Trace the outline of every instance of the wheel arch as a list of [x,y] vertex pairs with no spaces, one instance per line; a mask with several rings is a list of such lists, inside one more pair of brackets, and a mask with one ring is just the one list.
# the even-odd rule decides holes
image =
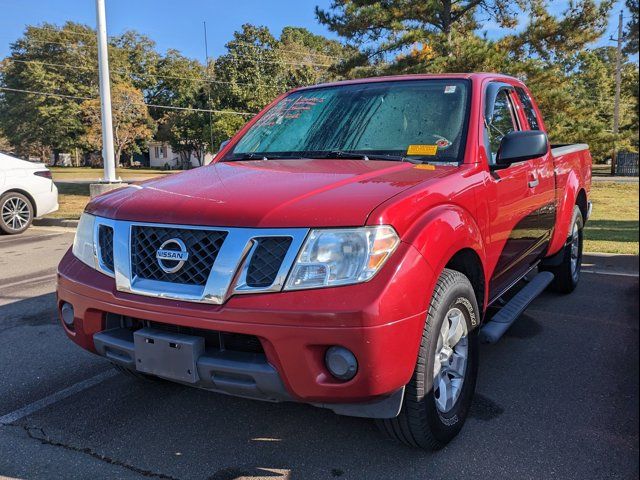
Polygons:
[[[559,252],[564,246],[569,233],[570,224],[572,219],[574,206],[579,205],[584,218],[586,218],[587,206],[587,199],[586,194],[575,171],[570,172],[563,190],[563,193],[558,200],[558,210],[557,208],[555,227],[548,248],[547,255],[551,256]],[[582,206],[577,201],[584,202]]]
[[467,277],[471,283],[473,287],[481,316],[483,315],[486,302],[486,281],[482,262],[478,254],[472,248],[465,248],[455,253],[451,259],[447,263],[445,268],[457,271],[461,273]]
[[414,245],[420,252],[435,273],[436,279],[445,268],[458,271],[468,277],[473,286],[481,315],[483,315],[487,300],[487,290],[486,253],[481,231],[471,213],[458,205],[448,204],[443,204],[431,210],[414,225],[405,236],[406,240]]
[[587,196],[586,192],[584,188],[580,188],[576,200],[576,204],[580,209],[584,222],[586,222],[588,214],[588,203]]

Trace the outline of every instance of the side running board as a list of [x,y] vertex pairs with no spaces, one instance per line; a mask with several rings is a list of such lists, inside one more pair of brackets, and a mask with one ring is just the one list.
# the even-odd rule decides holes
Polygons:
[[499,311],[491,320],[484,325],[480,331],[480,341],[484,343],[496,343],[514,322],[524,311],[535,298],[539,296],[554,279],[553,273],[549,272],[540,272],[506,304]]

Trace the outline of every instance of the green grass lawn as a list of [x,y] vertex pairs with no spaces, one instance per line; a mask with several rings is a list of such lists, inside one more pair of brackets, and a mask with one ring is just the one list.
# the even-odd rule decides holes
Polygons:
[[592,216],[585,228],[585,251],[622,254],[630,254],[639,255],[639,210],[638,206],[639,198],[639,183],[593,182],[591,192],[591,200],[593,204]]
[[[638,214],[639,188],[637,183],[594,182],[591,191],[591,200],[594,204],[592,216],[585,228],[585,252],[596,252],[638,255],[639,227]],[[77,219],[80,215],[89,199],[89,184],[67,183],[58,181],[60,210],[48,216],[56,218]]]
[[62,183],[56,180],[56,184],[59,194],[58,200],[60,208],[56,211],[46,216],[52,218],[70,219],[74,220],[79,218],[89,200],[89,183]]

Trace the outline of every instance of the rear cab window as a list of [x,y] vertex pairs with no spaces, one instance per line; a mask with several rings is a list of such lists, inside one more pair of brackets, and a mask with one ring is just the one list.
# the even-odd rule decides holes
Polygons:
[[541,130],[537,115],[531,99],[529,95],[524,88],[520,87],[516,87],[515,90],[521,104],[530,129],[531,130]]

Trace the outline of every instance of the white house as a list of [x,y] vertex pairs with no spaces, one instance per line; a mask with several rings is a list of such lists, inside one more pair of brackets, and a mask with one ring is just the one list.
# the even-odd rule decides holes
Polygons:
[[[181,168],[181,160],[179,154],[173,152],[171,147],[168,143],[155,141],[148,142],[150,167],[161,168],[165,168],[167,167],[172,169]],[[205,155],[203,164],[207,164],[211,162],[216,155],[207,152]],[[200,165],[196,156],[192,153],[190,160],[192,166],[196,167]]]

